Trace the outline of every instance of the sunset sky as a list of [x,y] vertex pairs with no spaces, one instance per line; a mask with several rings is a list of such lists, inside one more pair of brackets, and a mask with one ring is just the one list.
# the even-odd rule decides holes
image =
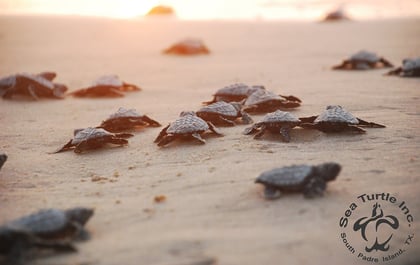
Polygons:
[[343,5],[352,16],[363,18],[381,18],[405,16],[420,16],[420,0],[349,0],[345,1],[335,0],[168,0],[164,1],[154,0],[0,0],[0,13],[5,14],[65,14],[95,16],[102,16],[118,18],[130,18],[144,15],[152,7],[160,4],[172,6],[175,10],[178,17],[182,19],[252,19],[256,18],[273,19],[311,19],[319,17],[327,11],[337,7]]

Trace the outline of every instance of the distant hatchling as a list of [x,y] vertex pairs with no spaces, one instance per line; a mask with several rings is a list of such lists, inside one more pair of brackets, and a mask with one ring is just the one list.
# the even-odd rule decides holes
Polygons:
[[208,130],[212,132],[217,135],[223,136],[211,122],[207,122],[196,115],[195,112],[189,111],[185,111],[181,113],[179,118],[164,128],[162,130],[154,141],[159,146],[164,146],[176,139],[195,139],[204,144],[206,141],[200,136]]
[[250,113],[266,113],[275,111],[279,109],[287,109],[296,108],[300,106],[301,100],[294,96],[282,96],[270,91],[263,89],[259,89],[254,92],[246,99],[244,103],[243,110]]
[[29,215],[20,218],[0,226],[0,263],[3,257],[5,264],[27,264],[26,255],[28,251],[33,250],[49,249],[54,251],[65,252],[74,252],[78,250],[73,246],[72,241],[77,240],[85,240],[89,239],[89,233],[83,228],[94,213],[94,209],[79,207],[65,210],[55,209],[44,209]]
[[324,163],[316,166],[304,165],[296,165],[279,168],[275,168],[271,170],[263,172],[254,182],[262,184],[265,186],[264,193],[264,198],[271,200],[279,198],[282,193],[293,192],[302,192],[306,198],[311,198],[319,196],[322,196],[327,186],[327,182],[335,180],[341,170],[341,166],[337,163],[332,162],[330,163]]
[[8,157],[7,156],[5,153],[0,153],[0,170],[6,161]]
[[41,72],[43,73],[35,74],[21,73],[5,77],[0,79],[0,95],[5,99],[11,99],[15,96],[19,95],[20,96],[28,97],[34,100],[38,100],[40,98],[48,98],[63,99],[67,90],[66,86],[62,84],[52,82],[55,77],[56,77],[56,73],[52,72]]
[[219,101],[203,107],[195,113],[197,116],[208,122],[210,122],[216,125],[233,126],[235,125],[235,120],[241,117],[242,123],[247,124],[252,123],[252,118],[245,112],[241,110],[242,106],[239,102],[232,102],[228,103],[223,101]]
[[74,138],[58,150],[53,153],[56,153],[66,151],[73,149],[75,153],[81,153],[88,150],[101,148],[107,144],[121,145],[120,146],[128,144],[128,141],[124,138],[128,138],[133,136],[133,134],[125,133],[112,133],[101,128],[95,128],[90,127],[83,129],[78,129],[74,131]]
[[164,54],[186,55],[191,55],[208,54],[211,52],[210,51],[202,41],[198,39],[192,38],[188,38],[176,43],[163,51]]
[[241,83],[236,83],[222,88],[216,91],[217,92],[213,95],[213,99],[209,101],[205,102],[203,102],[204,105],[208,105],[217,102],[221,101],[230,102],[240,102],[247,98],[255,91],[261,89],[265,89],[261,86],[249,86],[245,84]]
[[117,112],[112,114],[105,120],[96,128],[102,128],[110,132],[120,132],[133,129],[139,126],[145,126],[158,127],[162,125],[160,123],[152,119],[146,115],[139,114],[135,109],[127,109],[120,107]]
[[127,83],[123,81],[116,75],[104,75],[95,80],[92,85],[86,88],[79,89],[68,94],[77,97],[124,97],[124,94],[122,92],[136,91],[140,91],[141,88],[133,84]]
[[380,128],[384,128],[387,126],[363,120],[354,116],[349,112],[340,106],[338,105],[331,105],[326,107],[326,110],[317,116],[304,117],[300,118],[301,122],[300,126],[306,128],[310,128],[319,130],[326,133],[332,133],[348,131],[348,132],[365,133],[366,131],[360,127]]
[[389,61],[384,58],[379,56],[372,52],[361,50],[351,56],[340,64],[332,67],[333,70],[365,70],[370,69],[381,68],[394,67]]
[[388,72],[387,75],[394,75],[404,77],[420,77],[420,57],[417,58],[407,59],[402,60],[402,66],[399,67]]
[[280,134],[284,142],[290,142],[290,133],[291,129],[299,125],[301,121],[291,113],[278,110],[277,111],[266,114],[262,120],[262,121],[256,123],[252,126],[245,129],[244,134],[249,135],[247,134],[252,134],[256,133],[254,139],[260,138],[263,134],[267,131]]

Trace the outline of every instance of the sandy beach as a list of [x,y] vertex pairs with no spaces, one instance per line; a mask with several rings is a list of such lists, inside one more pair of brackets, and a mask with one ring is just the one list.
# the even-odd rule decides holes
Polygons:
[[[29,264],[83,264],[88,265],[135,264],[178,265],[337,264],[370,264],[349,252],[342,242],[339,221],[352,202],[361,194],[389,193],[407,204],[414,219],[409,229],[415,234],[414,240],[402,256],[384,264],[418,264],[420,244],[420,133],[420,79],[383,76],[387,69],[354,72],[329,70],[331,66],[339,63],[353,53],[362,49],[371,50],[400,66],[403,58],[420,56],[420,19],[409,19],[332,23],[236,21],[121,20],[73,17],[25,17],[1,16],[0,22],[0,76],[23,72],[35,73],[48,70],[58,72],[57,82],[68,84],[70,91],[86,86],[102,74],[117,74],[125,81],[139,85],[144,90],[127,94],[123,99],[82,99],[69,97],[64,100],[0,100],[0,151],[7,153],[9,159],[0,171],[0,224],[43,208],[94,207],[96,213],[86,226],[92,236],[91,240],[76,244],[79,253],[42,257]],[[70,140],[74,129],[97,125],[120,107],[134,108],[158,121],[165,126],[176,119],[182,110],[199,110],[203,101],[210,100],[217,89],[238,82],[263,86],[277,93],[299,96],[303,101],[302,106],[291,113],[299,117],[319,114],[327,105],[340,104],[359,118],[387,125],[385,129],[370,129],[363,135],[343,134],[328,135],[314,130],[294,129],[290,143],[284,143],[279,136],[269,134],[258,141],[241,133],[248,126],[220,127],[224,137],[208,136],[205,146],[192,142],[174,142],[161,149],[152,142],[162,128],[146,128],[136,131],[126,147],[107,148],[78,155],[72,152],[49,154]],[[295,164],[317,164],[334,160],[342,165],[342,170],[336,181],[329,183],[325,196],[311,200],[306,199],[300,194],[291,194],[274,201],[264,200],[261,195],[262,186],[254,183],[255,178],[265,170]],[[180,57],[162,55],[160,51],[184,37],[198,37],[207,44],[212,53],[207,56]],[[393,245],[402,247],[406,239],[396,232]],[[167,196],[164,202],[156,203],[153,198],[159,195]],[[259,121],[264,115],[252,115],[254,121]],[[384,254],[372,252],[372,257]]]

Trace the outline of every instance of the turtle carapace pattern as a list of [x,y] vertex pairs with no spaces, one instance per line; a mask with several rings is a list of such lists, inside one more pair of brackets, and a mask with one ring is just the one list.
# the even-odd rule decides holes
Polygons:
[[96,128],[102,128],[110,132],[120,132],[133,129],[138,126],[145,126],[158,127],[162,125],[160,123],[152,119],[146,115],[139,114],[135,109],[128,109],[121,107],[117,111],[111,115],[105,120]]
[[216,135],[223,136],[211,122],[207,122],[199,117],[192,111],[185,111],[181,113],[179,118],[164,128],[162,130],[154,141],[159,146],[164,146],[176,139],[181,138],[191,139],[195,139],[204,144],[206,141],[201,137],[208,129]]
[[390,63],[387,59],[383,58],[372,52],[361,50],[351,56],[340,64],[332,67],[333,70],[365,70],[378,68],[382,68],[393,67],[392,63]]
[[273,133],[279,133],[281,136],[284,142],[290,142],[290,130],[295,127],[299,125],[301,121],[291,113],[278,110],[271,113],[266,114],[263,119],[259,122],[255,123],[254,125],[250,127],[245,129],[244,134],[249,135],[247,134],[252,134],[256,133],[254,139],[260,138],[267,130]]
[[78,129],[74,131],[74,138],[58,150],[53,153],[56,153],[66,151],[73,149],[75,153],[81,153],[87,150],[100,148],[107,144],[121,145],[126,145],[129,143],[125,138],[133,137],[133,134],[125,133],[112,133],[101,128],[95,128],[90,127],[83,129]]
[[192,38],[188,38],[176,43],[163,51],[164,54],[184,55],[191,55],[208,54],[211,52],[210,51],[202,41],[198,39]]
[[280,198],[281,193],[292,192],[302,192],[306,198],[311,198],[319,196],[322,196],[327,186],[327,182],[335,180],[341,170],[341,166],[338,163],[330,162],[314,166],[306,165],[295,165],[271,169],[273,170],[266,171],[259,175],[255,181],[257,183],[263,184],[265,186],[264,193],[264,197],[269,200]]
[[242,106],[239,102],[232,102],[228,103],[223,101],[219,101],[203,107],[195,113],[197,116],[208,122],[210,122],[216,125],[233,126],[235,125],[235,120],[241,117],[242,123],[247,124],[252,123],[252,118],[245,112],[241,110]]
[[344,108],[338,105],[331,105],[326,107],[326,109],[321,114],[317,116],[303,117],[299,118],[302,122],[299,126],[304,128],[308,128],[317,129],[323,132],[328,133],[346,132],[365,133],[366,131],[360,127],[379,128],[384,128],[387,126],[380,124],[366,121],[361,119],[354,116]]

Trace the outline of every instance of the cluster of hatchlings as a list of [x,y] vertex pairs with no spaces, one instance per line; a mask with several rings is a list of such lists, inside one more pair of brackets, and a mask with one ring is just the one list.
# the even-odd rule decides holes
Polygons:
[[[292,113],[281,110],[299,107],[302,102],[298,97],[281,95],[272,92],[261,86],[250,86],[243,84],[234,84],[218,90],[211,101],[203,102],[205,106],[195,112],[191,111],[183,111],[179,118],[162,129],[155,140],[158,146],[164,146],[179,138],[194,139],[201,143],[206,143],[202,136],[208,130],[218,135],[222,135],[215,126],[234,126],[240,117],[243,124],[249,124],[253,122],[249,114],[258,113],[266,113],[262,119],[244,130],[244,134],[255,134],[254,138],[260,138],[266,131],[279,133],[284,142],[290,142],[290,130],[296,127],[316,129],[326,133],[345,132],[365,133],[363,127],[384,128],[384,125],[366,121],[356,117],[339,105],[327,106],[325,110],[318,115],[307,117],[295,117]],[[65,210],[53,209],[45,209],[17,219],[0,226],[0,263],[3,255],[7,264],[24,264],[27,252],[33,249],[47,249],[63,252],[72,252],[78,250],[72,245],[73,240],[88,239],[90,234],[83,227],[93,214],[93,209],[80,207]],[[260,174],[254,182],[264,184],[264,198],[275,199],[285,192],[302,192],[306,198],[321,196],[325,190],[328,182],[335,180],[342,168],[339,164],[332,162],[313,166],[307,165],[296,165],[273,169]],[[55,152],[60,152],[73,149],[77,154],[87,150],[99,148],[107,144],[126,145],[133,134],[125,132],[140,126],[160,127],[160,123],[145,115],[139,113],[133,109],[121,108],[98,126],[75,130],[73,139]],[[4,99],[9,99],[16,95],[28,96],[34,99],[41,97],[54,98],[64,98],[67,88],[64,84],[53,83],[56,73],[45,72],[35,75],[19,74],[0,79],[0,91]],[[92,86],[74,91],[70,95],[81,97],[122,97],[124,92],[141,90],[137,86],[120,81],[117,76],[104,76],[95,81]],[[373,54],[361,51],[332,69],[368,69],[392,66],[388,61]],[[402,66],[391,71],[387,74],[408,77],[420,77],[420,58],[404,60]],[[164,52],[188,54],[195,49],[207,54],[209,49],[204,50],[196,43],[186,42],[194,47],[173,47]],[[0,169],[7,160],[6,154],[0,154]]]

